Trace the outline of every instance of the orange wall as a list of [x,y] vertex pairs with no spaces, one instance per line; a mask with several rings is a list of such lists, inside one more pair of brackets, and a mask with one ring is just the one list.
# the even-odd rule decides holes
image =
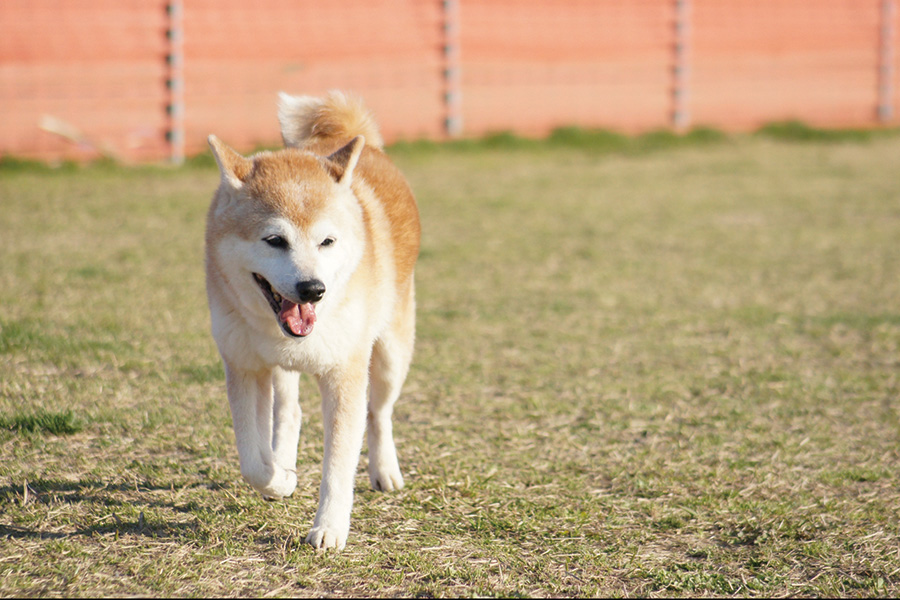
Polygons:
[[[677,13],[678,0],[458,0],[449,38],[445,31],[444,0],[183,0],[184,145],[188,154],[205,151],[205,137],[212,132],[241,149],[279,141],[275,109],[277,91],[317,94],[336,87],[360,93],[376,113],[387,139],[445,136],[446,102],[446,40],[458,43],[459,114],[465,136],[504,129],[537,136],[563,124],[636,131],[672,126],[676,15],[685,14],[686,112],[690,124],[741,130],[775,120],[798,119],[819,126],[876,126],[884,0],[680,0],[687,12]],[[166,133],[174,123],[167,108],[174,98],[166,82],[174,72],[165,58],[171,52],[167,0],[4,0],[0,5],[0,153],[51,159],[96,157],[99,147],[131,161],[163,160],[170,151]],[[893,37],[890,55],[892,124],[898,124],[900,77],[900,0],[891,0]],[[52,115],[82,133],[81,144],[41,129],[43,115]]]
[[539,135],[556,126],[573,124],[631,130],[662,127],[669,123],[673,18],[672,2],[667,0],[574,1],[558,2],[543,0],[474,0],[462,5],[461,43],[462,69],[463,121],[466,131],[476,133],[504,128]]
[[[766,121],[792,119],[829,126],[865,125],[875,122],[877,106],[881,1],[835,0],[812,2],[808,0],[694,0],[693,41],[692,117],[695,122],[742,128],[754,126]],[[894,103],[896,113],[897,97],[895,92]]]
[[348,89],[359,93],[376,113],[386,137],[433,137],[441,134],[441,36],[440,3],[417,0],[376,1],[370,0],[345,0],[330,2],[286,0],[188,0],[185,9],[185,93],[188,152],[200,150],[209,132],[243,148],[280,139],[274,110],[278,91],[300,94],[319,94],[335,88]]
[[0,8],[0,153],[52,158],[93,154],[86,146],[79,146],[40,129],[41,115],[49,115],[65,120],[91,139],[115,145],[118,152],[137,160],[156,158],[166,155],[165,126],[166,89],[165,84],[166,14],[163,1],[133,0],[2,0]]

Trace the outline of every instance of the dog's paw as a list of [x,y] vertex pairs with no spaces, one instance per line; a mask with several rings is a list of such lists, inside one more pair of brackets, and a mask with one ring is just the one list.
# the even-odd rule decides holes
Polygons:
[[272,482],[266,492],[262,492],[264,496],[269,496],[275,499],[279,499],[291,496],[295,490],[297,485],[297,478],[296,471],[292,470],[287,470],[276,467],[276,472]]
[[403,477],[398,466],[391,468],[370,468],[369,472],[371,487],[377,491],[390,492],[402,489],[404,485]]
[[267,500],[278,500],[290,496],[296,488],[297,484],[297,478],[296,471],[284,469],[274,465],[265,477],[250,477],[245,474],[245,479]]
[[348,532],[342,532],[326,526],[321,526],[317,527],[313,527],[307,537],[306,542],[318,550],[334,549],[340,551],[345,547],[348,535]]

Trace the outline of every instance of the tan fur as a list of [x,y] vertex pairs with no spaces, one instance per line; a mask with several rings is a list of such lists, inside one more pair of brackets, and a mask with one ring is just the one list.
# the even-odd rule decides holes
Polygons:
[[[381,149],[382,141],[371,115],[359,101],[335,91],[323,99],[282,96],[279,116],[287,149],[243,157],[211,135],[209,142],[220,168],[221,182],[208,212],[206,240],[207,285],[214,335],[224,363],[242,475],[267,498],[290,496],[296,485],[296,445],[299,434],[298,371],[315,375],[321,392],[326,436],[319,510],[307,541],[318,548],[343,548],[347,538],[354,476],[364,431],[368,423],[370,481],[374,488],[389,491],[403,486],[391,431],[391,414],[411,360],[415,327],[414,268],[419,248],[420,226],[415,201],[407,182]],[[301,294],[310,280],[322,285],[321,300],[303,300]]]
[[332,91],[324,98],[302,97],[292,97],[285,94],[280,95],[279,115],[285,146],[310,145],[320,141],[348,140],[357,135],[365,137],[370,147],[383,148],[383,142],[373,116],[365,107],[360,99],[339,91]]

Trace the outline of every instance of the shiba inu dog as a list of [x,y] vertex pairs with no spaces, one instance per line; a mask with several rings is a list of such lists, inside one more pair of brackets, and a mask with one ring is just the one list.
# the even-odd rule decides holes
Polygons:
[[406,180],[382,151],[383,141],[370,113],[358,100],[335,91],[323,98],[281,96],[278,115],[286,148],[244,157],[211,135],[208,140],[222,176],[208,212],[206,236],[206,279],[213,335],[225,366],[227,390],[243,478],[268,499],[289,497],[297,485],[296,464],[301,421],[298,386],[301,372],[314,376],[321,394],[324,431],[324,458],[318,510],[306,541],[316,548],[343,548],[348,538],[355,475],[365,433],[368,429],[369,479],[375,490],[392,491],[404,486],[392,434],[392,413],[412,357],[415,325],[414,268],[421,240],[417,204]]

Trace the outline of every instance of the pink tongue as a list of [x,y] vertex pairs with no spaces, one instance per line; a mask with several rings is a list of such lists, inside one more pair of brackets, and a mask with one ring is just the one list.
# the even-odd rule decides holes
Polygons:
[[281,322],[285,323],[293,334],[299,336],[308,336],[312,331],[316,319],[315,308],[312,303],[308,303],[300,305],[295,304],[283,298],[280,312],[278,316]]

